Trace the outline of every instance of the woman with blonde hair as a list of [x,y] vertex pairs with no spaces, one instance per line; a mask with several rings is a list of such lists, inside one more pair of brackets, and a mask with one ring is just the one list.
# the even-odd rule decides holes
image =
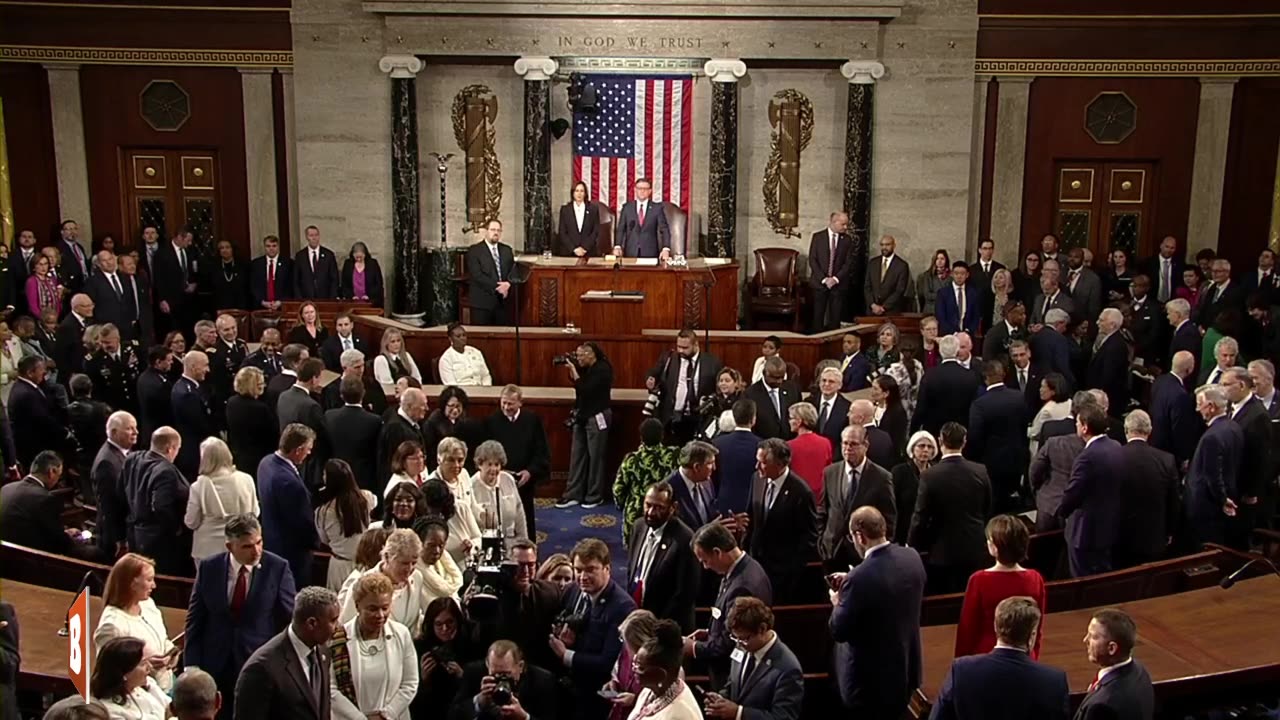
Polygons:
[[272,410],[261,398],[265,391],[266,381],[263,371],[257,367],[247,366],[241,368],[235,375],[233,382],[234,394],[226,402],[226,414],[228,433],[228,443],[237,468],[251,474],[256,473],[261,460],[275,451],[278,445],[279,429]]
[[311,302],[304,302],[299,308],[296,319],[296,323],[289,331],[286,338],[286,343],[304,345],[308,349],[309,357],[320,357],[320,349],[328,338],[329,334],[320,319],[316,305]]
[[384,574],[376,572],[362,576],[354,585],[350,594],[357,613],[341,627],[331,644],[331,675],[330,692],[332,717],[344,720],[365,720],[376,717],[382,720],[408,720],[410,704],[417,692],[419,677],[417,656],[409,629],[392,615],[394,582]]
[[423,543],[412,529],[397,529],[388,536],[381,552],[381,560],[376,566],[354,579],[349,578],[339,593],[341,608],[339,621],[345,624],[355,617],[357,613],[353,590],[360,577],[380,572],[391,580],[393,588],[390,616],[408,628],[415,638],[420,634],[422,616],[428,602],[424,590],[423,578],[417,566]]
[[251,476],[236,469],[230,449],[220,438],[208,437],[200,445],[199,475],[190,488],[184,520],[187,527],[194,531],[191,556],[197,561],[225,550],[225,526],[230,517],[240,514],[260,515],[260,510],[254,481]]
[[563,553],[555,553],[544,560],[537,571],[536,579],[548,581],[554,584],[562,595],[574,581],[574,573],[572,563],[568,555]]
[[437,449],[438,467],[429,475],[428,480],[438,479],[447,487],[456,500],[456,512],[449,522],[452,539],[451,555],[460,566],[465,566],[468,555],[481,544],[481,533],[478,520],[481,514],[481,509],[476,501],[470,476],[464,467],[468,449],[461,440],[451,437],[441,439]]
[[143,655],[149,659],[149,673],[166,693],[173,685],[173,671],[180,659],[180,653],[169,637],[162,614],[151,596],[156,586],[154,562],[150,559],[134,553],[126,553],[115,562],[107,578],[103,594],[103,610],[94,633],[93,642],[99,652],[113,639],[123,637],[136,638],[144,643]]
[[644,645],[653,638],[658,619],[650,610],[638,609],[627,615],[619,626],[619,633],[624,641],[617,660],[612,671],[611,678],[602,689],[619,694],[611,700],[609,720],[625,720],[635,704],[636,699],[642,689],[634,669],[634,657]]
[[999,268],[992,274],[989,292],[983,294],[983,314],[984,330],[988,332],[1004,320],[1004,309],[1007,302],[1016,297],[1016,290],[1011,272],[1004,268]]
[[393,329],[387,329],[382,335],[379,354],[375,358],[373,362],[374,377],[381,384],[395,384],[401,377],[411,377],[421,383],[423,379],[416,363],[405,346],[403,336],[399,330]]

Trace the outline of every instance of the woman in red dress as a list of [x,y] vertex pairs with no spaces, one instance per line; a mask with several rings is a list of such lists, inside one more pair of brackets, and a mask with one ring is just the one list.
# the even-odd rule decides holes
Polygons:
[[[955,657],[987,653],[995,647],[994,619],[996,606],[1006,598],[1014,596],[1027,596],[1035,601],[1042,614],[1046,613],[1046,590],[1044,578],[1036,570],[1023,568],[1020,563],[1026,556],[1030,538],[1029,530],[1020,518],[1010,515],[999,515],[988,522],[986,529],[988,553],[997,561],[992,567],[976,572],[969,578],[956,635]],[[1033,659],[1038,659],[1043,633],[1038,633],[1030,654]]]

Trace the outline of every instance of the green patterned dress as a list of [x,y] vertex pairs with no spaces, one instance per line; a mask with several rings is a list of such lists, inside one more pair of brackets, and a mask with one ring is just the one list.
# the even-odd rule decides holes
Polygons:
[[649,486],[665,479],[676,469],[678,461],[678,448],[664,445],[641,446],[625,456],[619,468],[613,487],[614,502],[623,514],[623,542],[629,538],[633,521],[642,515],[644,494]]

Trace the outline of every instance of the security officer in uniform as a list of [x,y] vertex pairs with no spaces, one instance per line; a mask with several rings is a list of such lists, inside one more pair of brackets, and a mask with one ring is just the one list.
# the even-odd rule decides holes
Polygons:
[[283,345],[279,330],[272,328],[264,329],[261,335],[259,348],[245,358],[241,367],[256,367],[262,371],[267,381],[280,373],[283,367],[283,363],[280,354]]
[[137,399],[137,382],[144,362],[140,359],[136,340],[122,344],[120,330],[112,323],[101,325],[99,348],[85,356],[84,369],[92,381],[97,398],[108,404],[112,410],[123,410],[135,414],[139,411]]
[[238,324],[235,318],[226,314],[217,317],[215,324],[217,335],[213,342],[203,350],[208,355],[210,364],[208,379],[212,409],[214,414],[215,425],[220,428],[225,428],[225,405],[233,393],[234,377],[249,353],[247,344],[238,337]]

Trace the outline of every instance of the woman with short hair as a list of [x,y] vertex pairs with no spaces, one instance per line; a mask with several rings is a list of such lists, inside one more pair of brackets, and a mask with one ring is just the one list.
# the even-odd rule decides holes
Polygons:
[[921,475],[930,467],[939,454],[938,442],[928,431],[920,430],[913,434],[907,442],[907,459],[893,468],[891,472],[898,521],[892,530],[893,542],[906,545],[911,518],[915,509]]
[[822,497],[823,481],[823,469],[832,462],[833,453],[830,439],[817,432],[818,416],[816,408],[810,402],[800,402],[790,406],[788,410],[788,421],[791,431],[796,437],[786,442],[792,452],[790,471],[805,481],[813,492],[816,499]]
[[480,510],[479,521],[482,532],[489,530],[497,532],[504,542],[504,550],[508,550],[515,541],[529,539],[527,524],[519,489],[513,476],[503,469],[508,459],[503,445],[494,440],[487,440],[475,450],[476,475],[472,482],[472,493]]
[[331,674],[330,693],[332,717],[344,720],[366,720],[377,717],[381,720],[409,720],[409,704],[416,695],[419,682],[418,663],[412,637],[407,627],[392,616],[394,583],[388,576],[374,571],[358,579],[350,592],[357,613],[342,626],[329,646],[331,651]]
[[653,720],[702,720],[703,716],[693,692],[684,682],[682,670],[684,640],[679,625],[673,621],[663,619],[656,623],[653,637],[646,642],[636,654],[633,667],[641,689],[629,719],[638,720],[649,718]]
[[[1047,600],[1045,581],[1038,571],[1022,567],[1020,563],[1026,559],[1030,541],[1030,530],[1020,517],[1005,514],[992,518],[986,525],[987,550],[995,562],[990,568],[973,573],[968,581],[955,638],[955,657],[988,653],[996,646],[994,623],[996,606],[1007,597],[1024,596],[1033,599],[1043,615],[1047,612],[1046,604]],[[1038,633],[1029,654],[1033,660],[1038,659],[1043,632]]]
[[1028,430],[1030,454],[1033,458],[1039,449],[1038,437],[1045,422],[1067,418],[1071,414],[1072,404],[1068,382],[1062,374],[1055,372],[1050,372],[1041,379],[1038,397],[1043,405],[1033,418]]
[[623,640],[622,648],[614,665],[610,681],[606,683],[603,689],[619,694],[613,698],[608,720],[624,720],[631,711],[642,688],[633,666],[634,658],[643,646],[653,638],[658,619],[650,610],[638,609],[627,615],[619,626],[619,633]]
[[90,693],[106,709],[111,720],[167,720],[169,698],[149,673],[153,658],[147,655],[145,642],[133,637],[115,637],[101,646],[94,661],[89,685]]
[[353,591],[362,577],[375,573],[381,573],[390,579],[393,585],[392,602],[390,610],[391,617],[405,626],[415,638],[420,632],[422,615],[427,603],[421,575],[417,569],[417,565],[422,546],[419,536],[410,529],[397,529],[389,535],[382,549],[379,563],[353,580],[350,576],[338,593],[341,609],[339,621],[345,624],[358,614]]
[[265,374],[257,367],[247,366],[242,368],[234,375],[233,386],[234,394],[226,402],[226,416],[228,431],[227,441],[237,468],[252,475],[256,473],[261,460],[275,451],[278,445],[279,429],[273,411],[262,399],[266,386]]
[[249,475],[236,469],[230,449],[220,438],[208,437],[200,444],[200,461],[198,479],[191,485],[184,519],[185,525],[194,532],[192,543],[192,558],[197,561],[226,550],[225,528],[228,520],[235,515],[250,514],[257,517],[260,511],[254,479]]
[[393,452],[390,464],[392,474],[388,481],[384,493],[389,496],[392,489],[401,483],[410,483],[419,488],[423,485],[427,478],[425,454],[421,445],[414,441],[409,440],[401,443]]
[[150,559],[134,553],[126,553],[114,563],[105,583],[103,594],[104,607],[93,636],[94,645],[100,652],[110,640],[123,637],[135,638],[145,643],[144,654],[149,660],[149,672],[161,689],[167,692],[173,683],[173,671],[180,658],[165,626],[164,617],[151,596],[156,586],[154,562]]
[[471,553],[480,546],[482,534],[477,519],[480,514],[480,508],[476,502],[470,476],[464,467],[467,454],[466,445],[458,438],[447,437],[440,441],[437,451],[438,467],[429,475],[428,480],[440,480],[456,499],[455,516],[449,520],[451,539],[450,553],[460,566],[465,566]]

